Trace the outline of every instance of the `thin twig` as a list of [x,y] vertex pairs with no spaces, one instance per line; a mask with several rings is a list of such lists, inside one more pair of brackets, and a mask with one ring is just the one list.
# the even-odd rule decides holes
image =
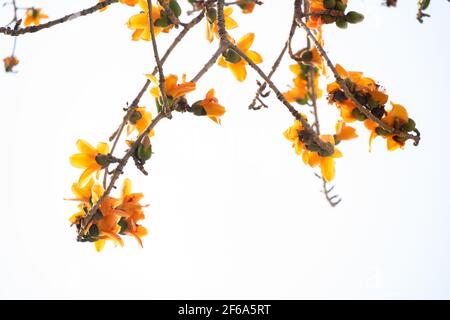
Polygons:
[[73,20],[82,16],[85,16],[96,12],[114,3],[116,3],[120,0],[104,0],[106,1],[97,4],[89,8],[80,11],[75,13],[70,14],[55,20],[50,21],[46,23],[35,26],[31,26],[22,28],[16,28],[12,29],[8,27],[0,27],[0,33],[11,36],[17,36],[29,33],[33,33],[67,22]]

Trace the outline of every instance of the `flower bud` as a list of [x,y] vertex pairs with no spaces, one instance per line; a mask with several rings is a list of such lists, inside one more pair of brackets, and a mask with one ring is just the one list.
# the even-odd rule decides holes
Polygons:
[[363,15],[359,13],[354,11],[351,11],[346,14],[345,19],[348,22],[354,24],[361,22],[364,20],[364,16]]
[[330,10],[334,9],[336,4],[336,0],[324,0],[323,3],[323,4],[325,8]]
[[97,238],[99,235],[99,230],[96,224],[92,224],[88,231],[88,235],[93,238]]
[[206,15],[207,21],[211,24],[215,22],[217,18],[217,10],[214,8],[212,7],[207,9]]
[[323,157],[327,157],[332,156],[334,152],[334,148],[331,149],[333,150],[328,151],[330,150],[320,149],[318,152],[319,156]]
[[403,144],[407,139],[403,137],[396,135],[394,137],[393,135],[393,140],[401,144]]
[[345,4],[341,1],[343,0],[337,0],[336,3],[335,9],[339,11],[344,12],[346,10],[347,6],[347,4]]
[[409,132],[415,130],[416,126],[415,121],[413,119],[409,118],[408,121],[400,126],[400,130],[404,132]]
[[348,26],[348,24],[344,17],[340,17],[336,19],[336,26],[342,29],[346,29]]
[[170,20],[165,12],[162,12],[160,16],[154,23],[155,26],[159,27],[164,28],[168,27],[171,23]]
[[352,111],[352,114],[357,120],[362,121],[366,120],[367,118],[358,108],[354,108]]
[[389,136],[390,134],[390,132],[386,130],[381,127],[377,127],[375,128],[375,132],[377,135],[384,136]]
[[181,8],[176,0],[170,0],[169,5],[169,7],[177,18],[181,15],[182,11],[182,9]]
[[323,22],[323,23],[327,24],[334,23],[336,21],[336,17],[328,15],[323,15],[322,14],[321,19]]
[[152,148],[149,137],[147,136],[145,136],[143,140],[139,145],[137,151],[137,155],[138,159],[144,162],[150,159],[152,155]]
[[239,54],[232,49],[228,49],[222,54],[226,61],[230,63],[235,64],[241,61],[241,58]]

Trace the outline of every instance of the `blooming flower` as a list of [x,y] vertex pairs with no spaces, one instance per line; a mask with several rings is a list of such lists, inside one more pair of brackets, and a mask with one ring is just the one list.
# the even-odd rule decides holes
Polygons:
[[40,24],[40,20],[43,19],[47,19],[48,17],[48,15],[41,13],[42,9],[33,7],[26,10],[26,16],[24,21],[24,25],[27,26],[31,26],[29,25],[33,24],[36,26]]
[[13,68],[19,64],[19,60],[14,56],[9,56],[3,59],[4,64],[5,72],[13,72]]
[[[151,112],[147,111],[146,111],[145,107],[136,107],[130,117],[129,122],[127,129],[127,134],[130,135],[135,129],[139,134],[139,135],[143,133],[145,131],[152,121],[152,116]],[[154,130],[151,130],[148,135],[150,137],[154,136]]]
[[341,141],[346,140],[350,140],[355,138],[359,136],[356,133],[356,129],[352,127],[347,125],[344,121],[338,121],[336,125],[336,133],[334,137],[335,143],[337,144]]
[[301,156],[304,163],[312,167],[320,166],[323,178],[328,182],[334,179],[335,173],[334,158],[342,157],[341,153],[335,146],[335,141],[333,136],[329,135],[321,135],[320,139],[333,145],[333,153],[326,153],[323,151],[312,141],[311,136],[303,127],[300,121],[295,120],[294,124],[284,132],[284,135],[288,140],[292,142],[296,153]]
[[125,234],[133,236],[138,242],[142,246],[142,242],[141,237],[145,236],[148,233],[146,228],[142,226],[137,224],[141,220],[145,218],[143,211],[144,206],[138,202],[145,196],[141,193],[132,193],[131,191],[132,187],[130,179],[125,179],[123,185],[121,194],[120,203],[117,209],[126,212],[128,216],[121,219],[118,223],[121,228],[120,234]]
[[98,178],[101,169],[105,167],[109,164],[107,157],[109,152],[109,148],[108,144],[104,143],[99,143],[96,148],[95,148],[85,141],[81,139],[77,141],[77,147],[80,153],[72,155],[70,159],[71,164],[75,167],[80,168],[84,170],[80,177],[78,182],[81,187],[86,184],[91,176],[96,173]]
[[[182,83],[178,84],[178,76],[171,74],[166,76],[164,84],[164,91],[167,97],[174,100],[185,95],[186,94],[195,90],[196,86],[195,82],[186,82],[186,77],[184,74],[182,77]],[[158,98],[161,96],[158,80],[152,75],[146,75],[155,85],[150,91],[153,97]]]
[[404,147],[406,140],[398,134],[398,131],[403,132],[407,132],[415,130],[415,124],[413,120],[409,118],[408,113],[404,106],[397,104],[391,102],[392,109],[382,118],[382,122],[394,129],[395,132],[388,132],[382,128],[376,123],[370,120],[366,120],[364,124],[371,132],[369,140],[369,149],[370,151],[373,140],[378,136],[385,138],[387,143],[387,148],[390,152]]
[[[219,39],[218,28],[217,12],[215,8],[208,8],[206,15],[206,20],[207,24],[206,35],[208,41],[211,42],[214,40],[214,36]],[[225,7],[224,10],[224,15],[225,27],[228,31],[238,27],[237,22],[230,16],[233,12],[233,7]]]
[[225,112],[225,108],[218,103],[218,99],[215,97],[215,93],[214,89],[210,89],[207,93],[205,99],[198,101],[192,105],[192,110],[195,115],[200,116],[206,115],[212,120],[220,125],[221,120],[220,118]]
[[[150,41],[151,37],[149,22],[149,15],[148,4],[146,0],[138,0],[139,5],[143,11],[140,13],[132,16],[129,20],[127,24],[129,29],[135,30],[132,35],[132,40],[137,41],[141,39],[143,40]],[[156,37],[160,32],[168,32],[174,25],[169,25],[165,27],[158,26],[156,21],[161,18],[161,14],[162,8],[158,5],[152,5],[152,16],[154,27],[154,33]]]
[[[245,65],[246,66],[247,62],[243,59],[232,49],[228,49],[219,57],[218,62],[219,65],[226,68],[229,68],[237,80],[241,82],[245,80],[247,74]],[[248,33],[241,38],[238,42],[236,46],[252,61],[256,64],[263,62],[262,58],[260,54],[250,49],[255,37],[254,33]]]

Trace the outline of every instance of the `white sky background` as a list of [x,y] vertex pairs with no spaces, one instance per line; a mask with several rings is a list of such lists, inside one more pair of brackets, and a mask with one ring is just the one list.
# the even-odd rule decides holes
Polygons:
[[[348,8],[366,14],[365,22],[342,31],[333,26],[324,27],[325,46],[334,62],[339,62],[349,70],[363,71],[386,87],[392,101],[405,105],[424,136],[418,148],[409,143],[405,151],[387,152],[383,139],[377,139],[372,153],[368,154],[368,134],[362,125],[357,125],[361,138],[339,145],[345,157],[337,160],[336,190],[344,199],[337,208],[331,209],[320,192],[320,181],[315,178],[312,169],[304,165],[282,133],[293,121],[286,109],[271,96],[269,110],[249,111],[247,107],[257,88],[253,71],[243,85],[237,82],[228,70],[216,67],[201,80],[189,101],[199,100],[211,86],[227,109],[221,127],[206,118],[177,113],[173,120],[163,120],[157,127],[153,143],[155,153],[148,167],[151,174],[146,178],[130,165],[125,175],[132,178],[134,190],[145,192],[145,202],[150,204],[144,224],[149,230],[142,250],[133,239],[126,239],[125,248],[115,248],[109,242],[102,253],[96,253],[93,245],[77,243],[67,219],[76,209],[75,203],[62,201],[81,172],[69,165],[68,157],[76,152],[75,143],[79,137],[94,143],[105,141],[118,125],[123,115],[122,108],[135,97],[154,65],[151,42],[132,42],[125,23],[138,9],[116,4],[107,10],[36,34],[20,36],[16,53],[21,61],[16,74],[0,73],[1,150],[0,211],[0,298],[433,298],[450,298],[449,249],[450,206],[448,198],[449,160],[448,128],[449,110],[449,54],[450,6],[447,1],[432,1],[429,13],[433,16],[422,25],[415,20],[416,1],[400,1],[396,9],[383,8],[378,0],[351,0]],[[290,25],[292,1],[268,0],[251,15],[233,14],[240,27],[232,33],[237,38],[250,31],[257,32],[253,48],[266,59],[262,66],[267,71],[282,48]],[[165,72],[193,76],[217,48],[206,41],[204,20],[177,49],[166,65]],[[93,5],[96,0],[58,1],[19,1],[20,5],[40,6],[53,18]],[[319,110],[323,120],[323,131],[333,130],[337,111],[322,101]],[[273,79],[284,92],[292,78],[287,58]],[[0,36],[0,56],[11,54],[12,38]],[[176,34],[175,30],[157,37],[162,52]],[[10,20],[10,8],[0,8],[0,19],[2,26]],[[299,31],[295,37],[298,49],[304,41],[304,33]],[[147,93],[141,102],[154,109],[153,101]]]

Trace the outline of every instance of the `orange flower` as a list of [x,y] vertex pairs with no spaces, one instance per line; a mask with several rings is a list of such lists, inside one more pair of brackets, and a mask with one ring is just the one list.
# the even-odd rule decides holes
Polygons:
[[84,186],[91,176],[96,173],[98,178],[101,169],[105,167],[109,164],[107,156],[109,152],[109,148],[108,144],[104,143],[99,143],[96,148],[92,147],[90,144],[85,141],[81,139],[77,141],[77,147],[80,152],[79,154],[75,154],[70,157],[70,161],[73,166],[78,168],[85,169],[80,177],[78,182],[80,186]]
[[[237,80],[241,82],[245,80],[247,74],[245,65],[246,66],[247,62],[243,59],[232,49],[228,49],[220,56],[218,60],[218,64],[222,67],[229,68]],[[237,46],[248,58],[256,64],[263,62],[262,58],[260,54],[250,49],[255,37],[254,33],[249,33],[245,35],[238,41]]]
[[[208,8],[206,15],[206,23],[207,21],[206,28],[207,26],[206,33],[206,37],[209,42],[211,42],[214,40],[214,36],[219,39],[218,28],[217,12],[215,8]],[[234,29],[239,26],[236,21],[230,16],[233,12],[233,7],[226,7],[224,9],[224,13],[225,29],[230,30]]]
[[5,72],[13,72],[13,68],[19,64],[19,60],[14,56],[10,56],[3,59],[4,64]]
[[120,234],[125,234],[133,236],[138,242],[143,247],[141,237],[145,236],[148,233],[145,227],[144,227],[136,223],[145,218],[143,211],[144,206],[138,202],[143,198],[143,193],[131,193],[131,189],[132,187],[130,179],[125,179],[123,185],[120,201],[120,205],[116,209],[126,212],[128,216],[121,219],[118,223],[121,227]]
[[[149,21],[149,15],[148,4],[146,0],[138,0],[139,5],[143,11],[140,13],[135,15],[130,18],[127,24],[129,29],[135,30],[132,35],[132,40],[137,41],[141,39],[146,41],[150,41],[151,37]],[[161,18],[161,14],[162,8],[158,5],[152,5],[152,16],[154,27],[154,33],[156,37],[160,32],[169,32],[173,25],[171,24],[166,27],[162,27],[158,26],[155,22]]]
[[48,15],[41,13],[42,9],[33,7],[26,10],[26,16],[24,21],[24,25],[27,26],[31,26],[29,25],[33,24],[36,26],[40,24],[40,20],[43,19],[47,19],[48,17]]
[[[178,76],[171,74],[166,76],[164,84],[164,89],[166,96],[172,100],[172,101],[176,99],[185,95],[186,94],[195,90],[196,86],[195,82],[186,82],[186,77],[185,73],[182,77],[182,83],[178,85]],[[153,97],[158,99],[161,95],[159,86],[158,81],[155,77],[151,75],[147,75],[147,78],[151,80],[155,85],[150,91]]]
[[215,97],[215,93],[214,89],[210,89],[207,93],[205,99],[195,102],[192,106],[192,111],[195,115],[199,116],[203,116],[205,115],[218,124],[222,123],[220,118],[225,112],[225,108],[218,103],[218,99]]
[[350,140],[355,138],[359,136],[356,133],[356,129],[350,126],[347,126],[345,122],[343,121],[339,121],[336,125],[336,133],[334,137],[335,143],[337,144],[341,141],[346,140]]
[[[152,121],[152,116],[151,112],[146,111],[145,107],[136,107],[130,117],[129,122],[127,129],[127,134],[130,135],[135,129],[139,134],[139,135],[143,133],[145,131]],[[154,136],[154,130],[151,130],[148,135],[150,137]]]

